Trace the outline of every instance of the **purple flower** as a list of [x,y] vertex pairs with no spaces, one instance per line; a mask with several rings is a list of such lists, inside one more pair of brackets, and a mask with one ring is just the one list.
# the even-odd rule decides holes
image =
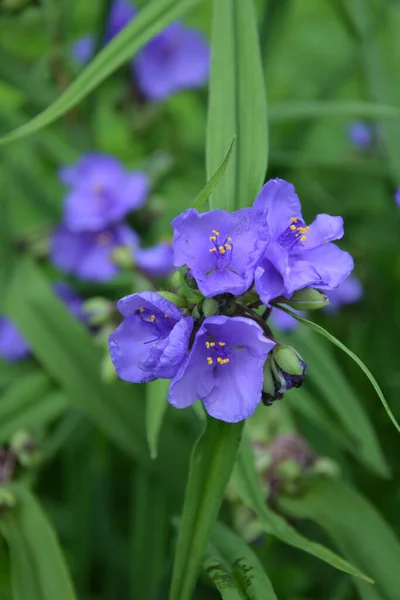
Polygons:
[[121,246],[127,246],[133,252],[138,243],[138,239],[136,233],[123,223],[99,232],[73,232],[64,225],[60,225],[53,233],[50,254],[52,263],[61,271],[72,274],[82,279],[101,282],[109,280],[116,276],[119,270],[112,257],[114,249]]
[[109,337],[109,345],[111,358],[118,376],[122,379],[134,383],[142,383],[152,381],[157,378],[172,378],[176,373],[186,354],[193,326],[193,318],[184,316],[181,310],[158,294],[153,292],[143,292],[124,297],[117,304],[119,310],[124,317],[123,321]]
[[156,101],[160,101],[183,89],[197,88],[205,84],[209,78],[210,60],[210,53],[209,46],[202,34],[194,29],[186,27],[181,22],[174,22],[141,49],[133,61],[133,67],[135,71],[139,88],[146,98]]
[[[271,312],[270,319],[273,326],[282,331],[287,332],[291,331],[300,325],[300,324],[295,318],[288,314],[283,311],[276,308],[273,308]],[[303,313],[299,313],[301,317]]]
[[85,300],[67,283],[62,281],[58,281],[53,284],[53,290],[68,309],[72,316],[73,316],[78,320],[84,323],[86,323],[88,319],[88,315],[83,311],[83,304]]
[[109,14],[105,39],[106,44],[114,37],[136,16],[137,10],[131,3],[125,0],[114,0]]
[[149,181],[147,175],[141,172],[127,172],[116,159],[110,156],[96,153],[85,154],[74,166],[63,167],[60,171],[60,180],[72,188],[67,195],[65,201],[64,219],[67,227],[73,231],[99,231],[114,223],[120,221],[127,213],[140,207],[145,202],[149,188]]
[[174,219],[172,223],[174,230],[174,264],[178,267],[187,265],[192,276],[196,279],[199,289],[205,296],[210,297],[226,292],[236,295],[244,293],[252,284],[255,270],[265,247],[268,237],[267,228],[255,210],[246,207],[233,213],[228,213],[222,210],[216,210],[201,214],[194,209],[189,209]]
[[364,122],[360,121],[352,122],[348,127],[348,137],[351,143],[356,147],[360,149],[368,149],[372,142],[373,134],[371,126]]
[[335,289],[328,292],[330,304],[324,309],[331,312],[335,311],[343,305],[355,303],[361,299],[363,295],[363,287],[361,282],[354,274],[347,279],[339,286]]
[[92,35],[88,35],[78,39],[71,47],[71,52],[72,56],[77,63],[82,65],[87,63],[92,57],[94,53],[95,47],[95,41]]
[[192,348],[179,369],[170,386],[168,399],[171,404],[178,408],[185,408],[191,405],[198,399],[202,400],[206,410],[212,417],[228,422],[238,422],[250,416],[255,410],[261,399],[263,380],[263,367],[268,354],[276,343],[265,337],[259,325],[250,319],[239,317],[216,316],[206,318],[196,334]]
[[7,362],[15,362],[27,357],[30,353],[29,346],[20,333],[10,320],[5,317],[0,317],[0,357]]
[[307,287],[313,287],[329,290],[338,287],[350,274],[354,265],[351,255],[339,249],[332,241],[343,237],[343,218],[322,214],[318,215],[313,223],[307,227],[302,217],[300,202],[293,185],[281,179],[274,179],[266,183],[254,203],[254,208],[260,212],[258,219],[265,219],[269,227],[270,241],[263,257],[255,273],[256,288],[262,301],[266,304],[278,296],[290,297],[297,290]]
[[395,201],[398,206],[400,206],[400,188],[398,188],[395,193],[394,198]]
[[168,276],[174,270],[173,257],[173,249],[170,243],[163,242],[148,248],[139,248],[136,252],[134,256],[137,265],[144,273],[153,278],[158,278]]

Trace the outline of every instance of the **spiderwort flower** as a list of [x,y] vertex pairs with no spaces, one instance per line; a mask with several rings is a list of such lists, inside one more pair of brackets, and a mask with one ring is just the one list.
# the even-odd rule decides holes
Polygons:
[[158,278],[165,277],[171,274],[174,270],[173,257],[173,249],[171,243],[162,242],[154,246],[147,248],[139,248],[135,253],[134,258],[137,265],[147,276],[154,278]]
[[268,238],[267,227],[260,219],[256,211],[250,208],[245,208],[232,213],[228,213],[222,210],[214,210],[200,215],[195,209],[189,209],[171,221],[174,229],[174,264],[178,267],[186,265],[190,268],[190,273],[196,280],[199,288],[203,295],[210,297],[227,292],[237,296],[243,293],[252,285],[255,269],[263,252]]
[[99,231],[120,220],[125,217],[127,213],[142,206],[146,199],[149,189],[149,180],[145,173],[132,171],[128,173],[114,157],[97,153],[88,153],[81,158],[75,166],[63,167],[60,171],[60,179],[71,188],[65,199],[64,220],[67,227],[73,231]]
[[395,201],[398,206],[400,206],[400,188],[398,188],[395,193],[394,198]]
[[361,281],[356,276],[352,275],[339,286],[335,289],[328,292],[330,303],[325,309],[326,311],[334,312],[338,310],[341,306],[358,302],[363,297],[363,287]]
[[[287,332],[291,331],[297,328],[301,324],[295,318],[283,311],[276,308],[272,308],[270,319],[273,326],[282,331]],[[300,313],[299,313],[301,317],[305,313]]]
[[221,315],[205,319],[195,336],[193,346],[170,385],[168,400],[171,404],[178,408],[185,408],[191,405],[198,399],[202,400],[206,410],[212,417],[228,422],[238,422],[250,416],[255,410],[261,399],[263,379],[263,367],[268,354],[276,343],[265,337],[260,326],[252,320],[241,317],[229,317]]
[[95,47],[95,41],[93,36],[88,35],[81,38],[74,42],[71,48],[71,53],[73,58],[78,64],[83,65],[87,63],[92,57],[94,53]]
[[349,125],[348,130],[348,137],[350,141],[356,148],[363,149],[367,149],[371,146],[373,135],[371,126],[366,123],[362,121],[355,121]]
[[176,92],[181,90],[200,87],[206,83],[209,77],[210,61],[210,52],[208,44],[200,32],[185,26],[178,21],[170,25],[141,49],[133,61],[133,66],[139,87],[144,96],[150,100],[157,101],[162,101]]
[[118,275],[119,267],[113,260],[113,251],[120,246],[127,246],[133,252],[138,243],[138,239],[136,233],[124,224],[119,224],[99,232],[73,232],[64,225],[58,226],[53,233],[51,242],[50,257],[52,262],[60,271],[72,274],[82,279],[101,282],[109,280]]
[[124,297],[117,304],[118,309],[124,317],[123,321],[109,337],[109,346],[111,358],[118,376],[122,379],[134,383],[150,382],[157,378],[172,378],[176,373],[187,351],[193,327],[193,317],[185,317],[181,309],[155,292],[143,292]]
[[53,290],[68,309],[72,316],[83,323],[86,323],[88,320],[88,314],[84,312],[83,305],[85,301],[70,285],[62,281],[58,281],[53,284]]
[[29,346],[21,334],[12,322],[5,317],[0,317],[0,358],[7,362],[15,362],[27,357],[30,353]]
[[307,287],[314,287],[327,290],[336,288],[346,279],[353,269],[354,264],[351,255],[339,249],[332,241],[343,237],[343,218],[319,214],[310,226],[306,226],[302,216],[300,202],[293,185],[281,179],[274,179],[266,183],[254,203],[254,208],[259,211],[259,219],[265,219],[269,227],[270,241],[255,273],[255,285],[261,299],[267,306],[271,300],[279,296],[289,297],[297,290]]

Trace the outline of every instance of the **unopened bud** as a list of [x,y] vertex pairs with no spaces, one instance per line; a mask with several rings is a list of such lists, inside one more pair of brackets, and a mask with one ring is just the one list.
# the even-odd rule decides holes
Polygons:
[[184,276],[184,280],[187,286],[190,288],[194,290],[198,290],[198,286],[195,278],[187,271]]
[[202,304],[202,310],[204,317],[209,317],[217,315],[219,311],[219,305],[215,298],[205,298]]
[[304,288],[306,289],[299,290],[294,293],[290,299],[286,299],[282,300],[282,304],[285,304],[297,310],[313,310],[320,309],[326,307],[329,303],[329,299],[327,295],[321,291],[313,288]]
[[185,298],[174,293],[166,291],[159,291],[158,294],[175,305],[180,308],[184,308],[187,307],[187,302]]
[[125,246],[119,246],[113,249],[112,256],[112,261],[119,266],[123,268],[130,269],[134,266],[134,259],[132,255],[132,251],[129,247]]
[[26,431],[21,430],[16,432],[12,437],[10,441],[10,447],[16,456],[19,463],[24,466],[27,467],[33,466],[37,464],[39,460],[39,455],[36,442],[32,435]]
[[82,308],[85,315],[90,325],[98,326],[103,324],[107,322],[113,309],[113,305],[110,301],[105,298],[101,297],[94,297],[89,299],[84,302]]
[[265,405],[269,406],[276,400],[282,399],[285,392],[294,387],[298,388],[302,385],[306,371],[307,366],[299,354],[292,347],[284,345],[277,344],[273,349],[264,367],[264,379],[262,400]]
[[10,508],[14,507],[16,503],[16,499],[14,494],[12,492],[5,488],[0,488],[0,509]]

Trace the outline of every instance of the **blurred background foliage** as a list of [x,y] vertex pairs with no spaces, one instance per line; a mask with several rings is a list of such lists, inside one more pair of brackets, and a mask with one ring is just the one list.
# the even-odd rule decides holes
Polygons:
[[[202,425],[196,411],[167,408],[156,461],[150,458],[146,436],[146,400],[156,404],[166,392],[159,384],[132,386],[113,380],[103,334],[91,335],[67,313],[49,285],[60,276],[46,261],[46,233],[60,220],[65,192],[57,176],[58,167],[75,162],[82,153],[93,150],[114,155],[128,167],[147,170],[153,185],[147,206],[129,219],[147,246],[171,236],[170,220],[189,206],[205,183],[206,89],[179,92],[158,105],[146,103],[139,96],[125,65],[58,121],[31,136],[0,147],[0,308],[22,326],[34,356],[14,365],[0,361],[0,440],[8,450],[23,430],[29,439],[27,457],[14,471],[15,484],[0,490],[1,514],[0,598],[26,600],[71,598],[61,550],[78,596],[81,600],[167,599],[176,534],[174,517],[180,514],[190,451]],[[345,217],[344,247],[352,253],[365,292],[361,300],[334,313],[318,314],[315,319],[352,349],[373,370],[395,415],[400,416],[399,318],[400,296],[399,210],[393,197],[400,180],[400,120],[385,105],[399,108],[400,4],[393,0],[255,0],[258,20],[269,113],[269,162],[267,178],[280,177],[294,183],[309,222],[319,211]],[[240,498],[228,495],[219,519],[249,540],[279,599],[388,600],[399,598],[399,476],[397,434],[363,373],[335,348],[302,326],[287,335],[309,363],[309,376],[302,390],[293,390],[281,404],[258,410],[248,432],[264,442],[281,434],[301,433],[319,457],[327,457],[331,477],[305,479],[299,489],[281,490],[273,507],[305,536],[333,549],[377,582],[375,586],[358,581],[257,528],[241,521]],[[29,120],[58,97],[82,68],[72,58],[71,45],[83,35],[93,34],[100,39],[110,2],[69,0],[0,0],[0,131],[4,134]],[[127,273],[104,286],[70,279],[83,297],[102,296],[114,301],[144,284]],[[185,16],[185,22],[210,36],[212,1],[204,0]],[[362,119],[372,127],[373,140],[367,149],[354,146],[347,132],[352,122]],[[221,597],[204,570],[195,593],[196,600]],[[6,506],[14,500],[25,508],[22,516]],[[371,104],[383,106],[379,115]],[[57,532],[59,548],[50,528]]]

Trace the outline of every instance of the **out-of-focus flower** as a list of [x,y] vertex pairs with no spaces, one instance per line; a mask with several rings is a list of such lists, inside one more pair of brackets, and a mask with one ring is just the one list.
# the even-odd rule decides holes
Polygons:
[[124,317],[123,321],[109,337],[109,345],[111,358],[118,376],[122,379],[134,383],[140,383],[152,381],[157,378],[172,378],[176,373],[186,354],[193,326],[193,319],[185,316],[177,306],[154,292],[144,292],[123,297],[117,304],[118,309]]
[[[286,331],[287,332],[291,331],[300,325],[300,324],[295,318],[281,310],[272,307],[270,318],[273,326],[282,331]],[[299,313],[301,317],[305,313]]]
[[114,37],[136,16],[137,12],[136,8],[128,0],[114,0],[109,14],[105,39],[105,43],[107,43]]
[[30,350],[28,344],[13,323],[5,317],[0,317],[0,357],[7,362],[16,362],[26,357],[30,354]]
[[302,217],[300,202],[293,185],[281,179],[274,179],[266,183],[255,201],[254,208],[259,211],[259,220],[265,219],[269,227],[270,240],[263,257],[255,273],[255,285],[261,299],[267,306],[271,300],[279,296],[290,297],[295,291],[307,287],[314,287],[326,290],[338,287],[350,274],[354,265],[351,255],[330,242],[339,239],[343,236],[343,218],[319,214],[310,226],[306,226]]
[[146,98],[156,101],[164,100],[174,93],[185,89],[196,88],[205,84],[208,80],[210,67],[210,51],[208,43],[199,31],[185,26],[179,22],[174,22],[142,48],[133,61],[133,67],[140,90]]
[[190,268],[190,274],[195,278],[201,292],[206,296],[210,297],[227,292],[236,295],[242,294],[251,286],[254,276],[254,272],[264,250],[268,237],[268,227],[252,208],[245,208],[232,213],[228,213],[222,210],[216,210],[201,214],[194,209],[189,209],[174,219],[172,223],[174,230],[174,264],[178,267],[186,265]]
[[64,220],[67,227],[73,231],[99,231],[124,218],[126,214],[141,207],[147,198],[149,187],[149,180],[145,173],[125,170],[118,160],[111,156],[97,153],[87,153],[75,165],[61,168],[60,177],[63,182],[71,188],[65,199]]
[[94,53],[95,40],[90,34],[79,39],[72,45],[71,50],[71,54],[75,61],[79,64],[86,64],[92,57]]
[[126,225],[118,224],[99,232],[73,232],[64,225],[58,226],[53,233],[51,242],[50,257],[52,262],[60,271],[72,274],[82,279],[101,282],[109,280],[118,275],[119,267],[113,260],[113,250],[121,246],[126,246],[133,252],[139,243],[136,233]]
[[166,242],[162,242],[154,246],[147,248],[138,248],[135,254],[134,258],[137,265],[145,274],[152,278],[161,278],[169,275],[174,271],[173,256],[173,249],[171,244]]
[[85,299],[78,294],[70,285],[62,281],[58,281],[53,284],[53,290],[68,309],[71,314],[78,320],[84,323],[88,322],[88,314],[83,311],[83,306]]
[[170,403],[178,408],[185,408],[194,403],[197,399],[201,399],[207,412],[215,418],[228,422],[238,422],[250,416],[255,410],[261,399],[263,376],[263,367],[268,354],[275,344],[272,340],[266,338],[260,326],[252,320],[241,317],[216,316],[206,318],[197,332],[191,349],[171,383],[168,398]]
[[330,300],[330,304],[326,306],[324,310],[329,311],[337,311],[341,306],[358,302],[363,297],[363,287],[361,281],[356,276],[352,275],[347,279],[337,288],[328,292],[328,296]]
[[355,121],[350,124],[347,129],[348,137],[351,143],[356,147],[360,149],[368,149],[371,145],[373,138],[373,132],[371,126],[366,123],[362,121]]
[[394,199],[397,205],[400,206],[400,188],[398,188],[395,193],[394,195]]

